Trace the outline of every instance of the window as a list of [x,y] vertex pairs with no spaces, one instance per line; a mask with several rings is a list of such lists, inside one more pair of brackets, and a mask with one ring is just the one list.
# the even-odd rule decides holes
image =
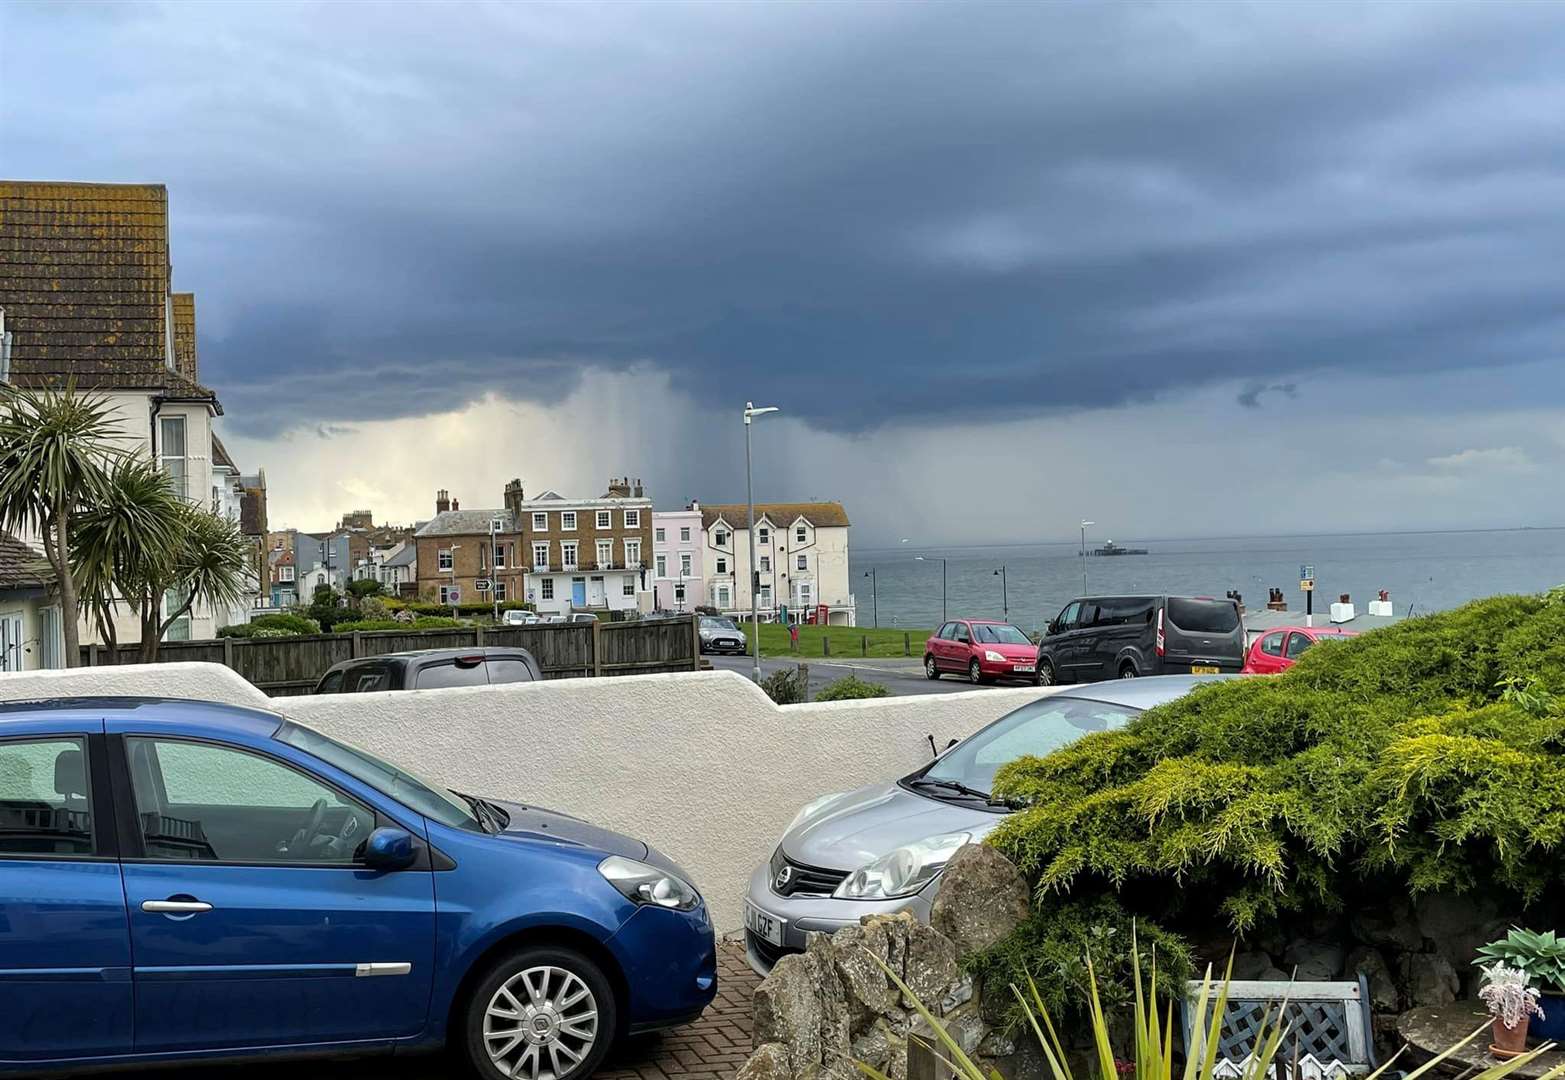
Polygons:
[[640,510],[627,510],[624,511],[624,524],[627,529],[640,527]]
[[796,543],[806,543],[808,539],[807,527],[801,524],[796,527],[795,532]]
[[967,624],[963,623],[957,623],[954,625],[953,638],[957,643],[967,644],[971,644],[971,633]]
[[1295,631],[1289,637],[1286,648],[1286,657],[1291,660],[1295,660],[1305,652],[1314,642],[1310,636]]
[[358,749],[338,743],[324,735],[289,721],[280,728],[277,737],[280,741],[313,754],[393,799],[425,815],[448,825],[480,831],[480,827],[469,806],[449,791],[425,782],[416,776]]
[[540,589],[540,598],[544,600],[554,600],[554,580],[551,578],[545,578],[541,580]]
[[[374,813],[310,776],[280,762],[238,748],[174,740],[133,737],[125,740],[136,807],[147,856],[160,860],[352,865],[356,849],[374,828]],[[317,810],[324,802],[324,811],[317,820]]]
[[598,567],[602,568],[611,567],[613,563],[613,542],[609,540],[599,540],[596,545],[596,562]]
[[596,511],[595,519],[596,529],[609,529],[612,527],[612,516],[611,511],[605,510]]
[[494,550],[494,569],[499,570],[507,568],[509,544],[496,544]]
[[808,569],[808,565],[807,556],[803,554],[798,554],[796,561],[796,569],[800,571],[804,571]]
[[677,604],[682,605],[686,599],[686,586],[681,582],[675,585],[674,590],[674,597]]
[[498,603],[504,603],[507,598],[506,582],[497,579],[492,582],[491,587],[491,601]]
[[1261,643],[1261,650],[1264,654],[1275,657],[1280,657],[1283,653],[1283,641],[1285,636],[1283,632],[1274,632],[1263,637]]
[[978,642],[982,644],[1001,644],[1030,645],[1031,641],[1023,631],[1013,625],[1007,624],[977,624],[974,629]]
[[625,568],[640,568],[642,562],[641,543],[639,539],[625,540]]
[[160,459],[163,470],[169,477],[175,494],[182,499],[189,499],[185,417],[167,415],[159,420]]
[[73,737],[24,741],[0,741],[0,856],[90,856],[94,848],[84,741]]
[[636,593],[636,580],[634,575],[625,575],[622,580],[622,595],[626,597],[634,597]]
[[439,585],[439,602],[442,604],[455,604],[459,602],[460,598],[460,587],[451,585]]
[[544,532],[548,531],[548,516],[546,512],[536,512],[532,514],[533,530],[539,532]]
[[691,538],[691,529],[688,527],[681,527],[680,534],[680,540],[683,542],[689,542]]
[[437,553],[437,566],[439,571],[446,572],[451,572],[453,569],[453,553],[451,549],[440,549]]
[[482,572],[488,569],[488,549],[489,545],[482,542],[479,546],[479,571]]
[[533,681],[532,672],[523,660],[511,658],[488,659],[487,665],[490,684],[520,683]]
[[992,790],[995,774],[1002,765],[1026,755],[1043,756],[1078,739],[1085,733],[1118,729],[1131,720],[1137,711],[1127,707],[1062,696],[1057,698],[1046,698],[1019,709],[958,745],[929,767],[924,775],[931,779],[955,781],[975,790],[985,792]]
[[771,566],[770,557],[764,555],[759,557],[759,570],[762,572],[770,572]]
[[1063,632],[1072,628],[1080,612],[1081,604],[1078,600],[1068,605],[1057,618],[1050,632]]
[[657,577],[662,578],[667,578],[667,556],[664,554],[658,554],[655,559],[655,572]]
[[295,581],[295,568],[291,566],[283,566],[279,568],[279,582],[287,583]]
[[[163,641],[190,641],[191,621],[190,610],[187,608],[182,615],[171,623],[164,635]],[[184,607],[189,597],[188,587],[167,590],[164,595],[163,619],[168,619],[177,611]]]
[[1167,620],[1179,629],[1188,632],[1211,634],[1224,634],[1233,632],[1240,624],[1236,606],[1232,601],[1174,597],[1167,599]]
[[562,545],[562,569],[571,570],[576,569],[578,560],[578,541],[564,541]]
[[533,544],[533,565],[536,570],[547,570],[549,563],[549,557],[550,545],[546,542]]
[[726,547],[728,540],[728,533],[720,529],[715,532],[713,538],[714,545],[718,547]]
[[757,533],[758,537],[759,544],[766,544],[770,542],[770,532],[769,528],[763,525],[758,527]]
[[715,564],[716,573],[720,574],[724,574],[728,572],[727,568],[728,560],[724,557],[717,557]]
[[689,553],[680,553],[680,573],[682,577],[688,577],[692,575],[692,555]]
[[562,531],[575,531],[577,528],[577,513],[573,511],[565,511],[561,513],[561,527]]
[[417,672],[415,683],[415,689],[430,689],[486,685],[488,680],[484,669],[486,665],[479,663],[465,665],[449,661],[424,667]]
[[730,607],[731,592],[728,586],[724,585],[718,587],[716,591],[716,606],[722,609]]
[[771,608],[771,603],[772,591],[770,585],[761,585],[759,592],[759,606],[763,608]]
[[654,538],[656,543],[662,543],[666,542],[666,529],[662,527],[659,527],[654,530]]

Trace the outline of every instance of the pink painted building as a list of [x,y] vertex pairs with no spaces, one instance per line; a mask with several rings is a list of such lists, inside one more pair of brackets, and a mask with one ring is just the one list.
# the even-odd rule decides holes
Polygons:
[[653,512],[653,572],[656,609],[687,612],[707,603],[704,583],[702,514],[699,504],[692,502],[683,511]]

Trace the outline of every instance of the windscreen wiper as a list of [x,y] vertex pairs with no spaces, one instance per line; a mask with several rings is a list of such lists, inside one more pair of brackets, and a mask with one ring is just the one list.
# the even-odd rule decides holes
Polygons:
[[466,801],[485,832],[492,834],[498,833],[501,829],[498,819],[493,811],[485,801],[477,797],[460,792],[452,791],[459,797]]
[[953,780],[949,780],[921,777],[909,782],[912,787],[930,787],[953,791],[966,796],[987,800],[991,797],[989,793],[972,788]]

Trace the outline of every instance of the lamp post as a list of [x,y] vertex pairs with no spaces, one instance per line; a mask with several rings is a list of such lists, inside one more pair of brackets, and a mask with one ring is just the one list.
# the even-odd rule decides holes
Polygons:
[[496,624],[500,624],[500,601],[495,587],[498,581],[498,570],[499,566],[498,551],[498,535],[500,531],[501,520],[497,517],[490,520],[490,566],[492,577],[490,583],[490,591],[493,604],[493,619]]
[[[942,623],[947,622],[947,570],[946,566],[947,560],[943,557],[938,559],[942,565]],[[915,556],[916,561],[935,561],[922,555]]]
[[871,580],[872,584],[872,602],[873,620],[874,628],[878,628],[878,597],[876,571],[872,569],[863,575]]
[[1087,565],[1086,561],[1087,553],[1085,543],[1085,532],[1088,527],[1093,526],[1096,522],[1084,519],[1080,522],[1081,530],[1081,546],[1080,555],[1082,559],[1083,593],[1084,595],[1088,589],[1087,574]]
[[1007,572],[1006,568],[1003,564],[1001,567],[993,572],[994,576],[1000,576],[1002,579],[1002,602],[1004,618],[1008,621],[1008,595]]
[[757,567],[757,561],[753,491],[752,446],[752,426],[755,417],[779,411],[777,407],[755,407],[752,402],[747,402],[743,414],[746,439],[747,523],[751,593],[753,677],[756,684],[761,682],[761,668],[759,660],[759,623],[758,592],[760,576]]

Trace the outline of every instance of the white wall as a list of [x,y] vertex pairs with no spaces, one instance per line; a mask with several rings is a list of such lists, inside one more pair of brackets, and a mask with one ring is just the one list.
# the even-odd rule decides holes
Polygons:
[[642,838],[686,867],[709,900],[719,931],[735,929],[742,923],[741,898],[751,872],[769,853],[798,808],[815,797],[902,775],[929,758],[928,733],[942,747],[1046,691],[1014,689],[778,707],[745,677],[727,672],[568,680],[502,687],[268,699],[230,670],[216,665],[166,664],[0,676],[0,700],[83,694],[141,694],[201,698],[272,708],[457,788],[560,810]]

